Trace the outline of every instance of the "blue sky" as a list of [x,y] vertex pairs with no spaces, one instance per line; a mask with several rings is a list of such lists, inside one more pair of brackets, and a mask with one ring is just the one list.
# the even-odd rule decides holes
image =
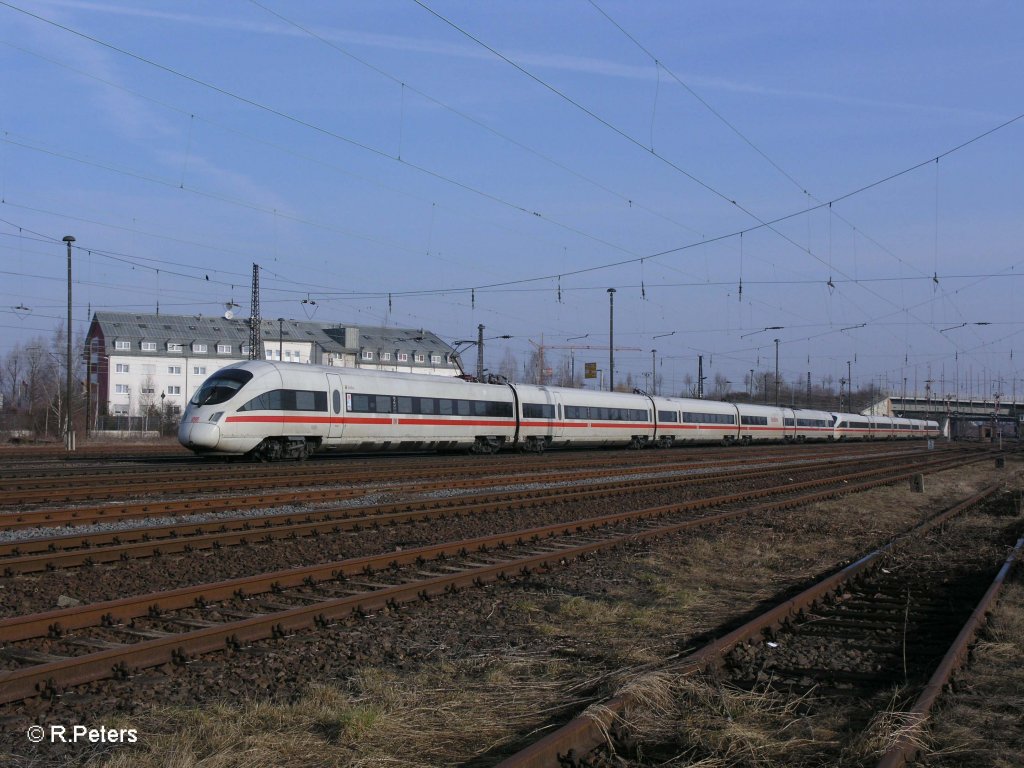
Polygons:
[[[423,2],[321,3],[241,0],[137,3],[24,0],[0,4],[0,328],[0,354],[57,324],[65,313],[65,233],[76,236],[74,324],[81,330],[92,310],[154,311],[218,315],[233,300],[247,317],[251,263],[262,265],[262,315],[429,328],[448,339],[509,334],[487,346],[487,365],[495,369],[507,350],[524,362],[537,344],[608,346],[608,287],[615,287],[615,346],[617,372],[642,382],[654,354],[664,389],[678,391],[702,354],[707,375],[722,374],[742,390],[747,371],[773,369],[775,337],[785,379],[844,377],[850,360],[855,384],[932,380],[952,392],[955,373],[986,380],[975,389],[1024,390],[1019,363],[1024,324],[1017,307],[1024,261],[1024,120],[1003,125],[1024,113],[1023,6],[1012,2],[719,2]],[[607,365],[606,352],[580,349],[575,360]]]

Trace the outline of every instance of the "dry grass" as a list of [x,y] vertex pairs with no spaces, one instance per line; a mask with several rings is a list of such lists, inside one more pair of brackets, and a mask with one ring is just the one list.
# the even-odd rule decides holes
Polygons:
[[[534,638],[535,654],[499,649],[485,657],[439,659],[414,671],[367,669],[340,685],[314,685],[293,705],[252,701],[213,705],[204,709],[157,709],[127,725],[142,728],[141,745],[94,758],[92,765],[110,768],[245,768],[261,766],[409,767],[487,763],[480,755],[540,728],[563,706],[588,704],[583,693],[625,686],[638,700],[626,719],[638,745],[633,757],[665,766],[805,766],[835,764],[820,760],[821,751],[834,752],[845,738],[843,722],[826,722],[808,715],[806,705],[764,690],[749,693],[705,678],[683,678],[649,671],[692,649],[695,637],[717,628],[728,617],[860,552],[861,541],[882,539],[922,518],[927,512],[998,479],[1020,478],[1009,466],[1005,473],[982,469],[926,477],[926,494],[911,494],[903,488],[881,488],[850,498],[777,514],[763,530],[734,524],[721,531],[674,537],[641,552],[614,554],[620,565],[609,582],[608,560],[590,561],[602,590],[589,590],[583,562],[509,595],[519,632]],[[1023,621],[1016,634],[993,637],[988,653],[1020,667]],[[899,723],[878,721],[878,738],[898,730]],[[880,744],[866,742],[857,748],[861,754],[877,753]],[[970,762],[949,762],[942,766],[978,765]],[[1018,708],[1024,679],[1017,685]]]
[[[704,768],[751,766],[795,766],[814,756],[823,745],[822,739],[799,735],[806,730],[800,726],[802,701],[764,690],[747,691],[723,684],[711,675],[682,676],[657,673],[640,677],[624,689],[635,702],[618,722],[630,735],[631,754],[616,757],[620,765],[700,766]],[[790,723],[789,727],[779,728],[779,723]],[[659,745],[651,750],[643,745]]]
[[[259,702],[219,703],[201,710],[173,708],[158,710],[134,726],[141,729],[139,746],[94,759],[91,765],[120,768],[245,768],[328,766],[367,768],[374,766],[438,766],[463,761],[511,738],[536,720],[539,708],[560,706],[573,700],[571,677],[563,667],[560,678],[551,659],[508,654],[501,657],[450,661],[411,676],[383,670],[365,670],[343,688],[326,685],[314,686],[294,705]],[[529,695],[517,695],[527,680]]]
[[943,697],[937,710],[928,725],[932,749],[921,764],[930,768],[973,768],[978,765],[999,768],[1019,767],[1024,763],[1024,634],[1024,588],[1018,570],[1018,581],[1006,585],[985,637],[973,650],[969,666],[956,677],[954,692]]

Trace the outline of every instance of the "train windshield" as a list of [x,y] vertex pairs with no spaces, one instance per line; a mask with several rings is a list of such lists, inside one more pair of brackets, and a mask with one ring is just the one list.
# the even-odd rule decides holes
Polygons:
[[206,405],[214,405],[225,402],[233,397],[253,376],[251,372],[239,369],[226,369],[217,372],[206,380],[190,401],[191,405],[201,406]]

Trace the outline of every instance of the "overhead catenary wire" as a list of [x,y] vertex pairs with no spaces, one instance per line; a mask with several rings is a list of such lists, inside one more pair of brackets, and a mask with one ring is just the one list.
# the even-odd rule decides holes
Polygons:
[[[815,206],[768,220],[762,221],[724,194],[695,179],[721,199],[728,201],[754,218],[758,223],[738,231],[646,255],[636,255],[631,258],[561,273],[564,277],[617,267],[644,259],[653,259],[687,250],[700,244],[716,242],[739,234],[768,228],[821,262],[809,248],[803,248],[773,227],[778,224],[822,207],[844,200],[918,169],[922,166],[960,150],[1024,118],[1022,113],[941,153],[937,156],[894,173]],[[4,0],[0,0],[0,5],[48,24],[191,82],[303,126],[365,149],[379,156],[394,160],[393,156],[306,121],[194,77],[14,5]],[[431,9],[420,0],[414,0],[415,3],[498,56],[523,73],[576,106],[632,143],[644,147],[637,141],[523,68]],[[560,226],[564,226],[522,206],[498,198],[420,166],[411,166],[425,173],[503,204]],[[483,289],[543,280],[552,280],[557,275],[546,275],[536,277],[470,286],[446,288],[438,292],[466,291],[472,288]],[[687,172],[656,153],[652,153],[689,177]],[[876,294],[876,298],[889,302],[886,298]]]

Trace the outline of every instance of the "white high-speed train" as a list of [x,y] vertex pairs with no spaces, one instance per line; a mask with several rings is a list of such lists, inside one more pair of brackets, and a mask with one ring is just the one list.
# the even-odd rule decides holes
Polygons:
[[665,447],[683,443],[747,443],[757,441],[783,441],[922,438],[939,435],[938,422],[727,402],[531,385],[478,383],[457,378],[263,361],[249,361],[222,368],[207,379],[184,410],[178,433],[179,442],[196,453],[215,455],[250,455],[260,459],[303,458],[325,447],[358,451],[391,450],[469,450],[485,454],[508,448],[539,451],[554,447],[583,446]]

